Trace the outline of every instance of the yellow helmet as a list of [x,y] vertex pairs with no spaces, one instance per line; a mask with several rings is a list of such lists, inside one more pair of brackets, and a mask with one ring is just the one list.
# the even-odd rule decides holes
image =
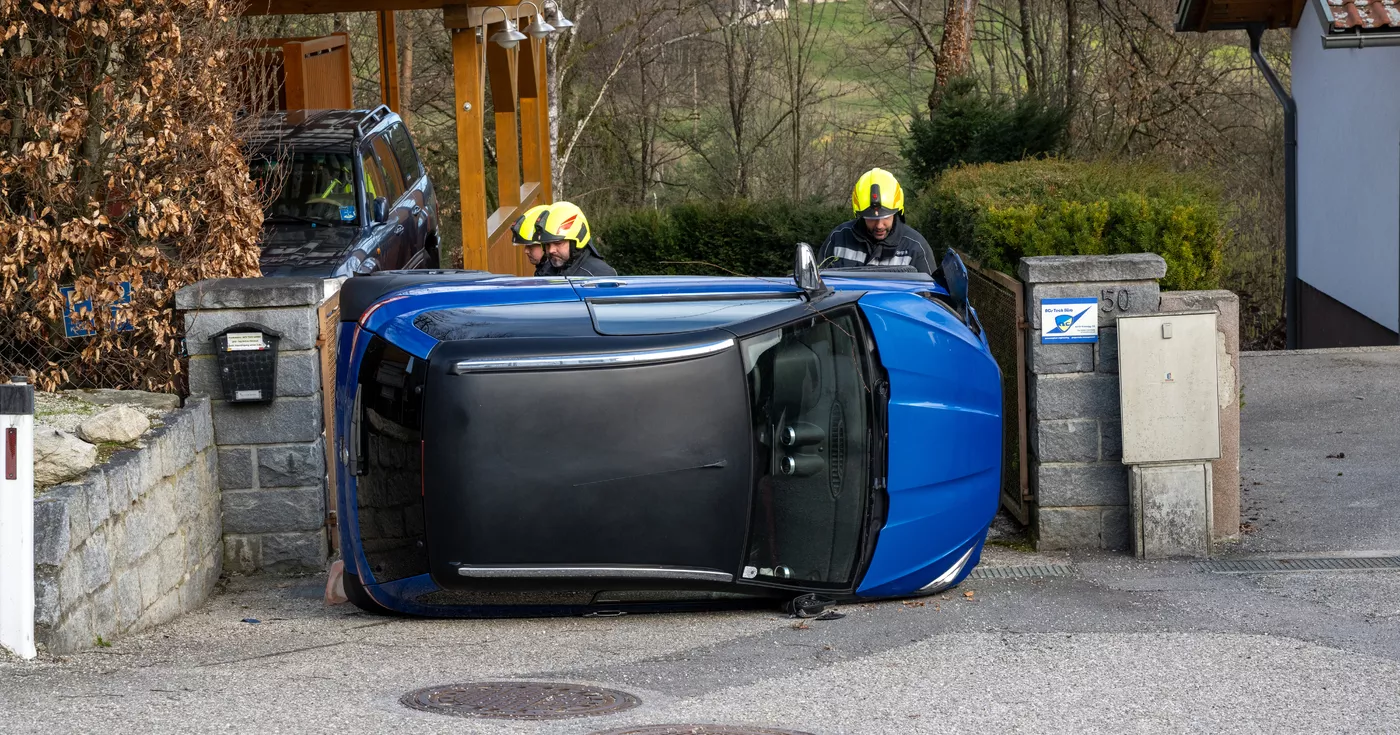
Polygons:
[[901,187],[896,178],[891,173],[880,168],[874,168],[862,175],[858,180],[852,192],[852,206],[856,216],[864,218],[881,218],[904,213],[904,195]]
[[525,212],[512,227],[513,242],[517,245],[544,244],[561,241],[573,241],[573,248],[580,249],[586,247],[591,239],[591,234],[587,219],[577,205],[564,201],[551,204],[538,205]]

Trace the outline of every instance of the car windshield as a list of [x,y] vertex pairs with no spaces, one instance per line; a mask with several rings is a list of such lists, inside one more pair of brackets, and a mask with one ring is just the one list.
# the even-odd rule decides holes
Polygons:
[[869,503],[869,381],[858,336],[860,327],[854,312],[826,314],[743,340],[741,347],[748,381],[754,430],[756,482],[744,578],[782,584],[847,586],[853,577]]
[[250,163],[250,173],[268,203],[265,208],[265,218],[272,222],[308,222],[327,225],[355,223],[357,219],[358,203],[351,153],[343,152],[300,152],[282,157],[257,157]]
[[780,298],[739,297],[735,298],[702,298],[678,300],[592,300],[589,304],[598,334],[620,336],[676,333],[711,329],[753,319],[797,304],[802,301],[796,296],[784,295]]

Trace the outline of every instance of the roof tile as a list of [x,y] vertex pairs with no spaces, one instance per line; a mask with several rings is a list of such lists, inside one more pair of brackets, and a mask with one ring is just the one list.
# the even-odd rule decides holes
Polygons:
[[1387,27],[1400,28],[1400,0],[1326,0],[1326,8],[1332,19],[1333,31],[1341,31],[1355,28],[1368,29]]

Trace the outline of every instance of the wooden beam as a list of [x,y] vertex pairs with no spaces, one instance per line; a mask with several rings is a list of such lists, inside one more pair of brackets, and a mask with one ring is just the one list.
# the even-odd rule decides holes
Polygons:
[[305,109],[307,107],[304,81],[305,77],[304,65],[305,57],[304,48],[305,42],[294,41],[283,44],[282,57],[284,76],[284,100],[285,108],[289,110]]
[[243,15],[327,14],[334,13],[414,10],[437,9],[444,6],[443,0],[250,0],[243,11]]
[[485,57],[474,31],[452,30],[452,37],[454,86],[456,102],[456,116],[462,233],[462,250],[463,268],[487,270],[488,227],[485,209],[486,203],[484,143],[484,89]]
[[378,26],[381,92],[382,102],[397,114],[400,110],[400,85],[395,10],[382,10],[377,13],[378,17]]

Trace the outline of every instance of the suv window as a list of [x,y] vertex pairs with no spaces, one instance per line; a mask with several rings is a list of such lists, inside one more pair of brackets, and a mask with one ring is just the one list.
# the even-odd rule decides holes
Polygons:
[[329,223],[354,221],[357,210],[355,197],[352,159],[349,155],[319,152],[296,153],[288,157],[280,157],[273,152],[254,158],[250,163],[250,175],[263,191],[276,191],[276,198],[266,204],[265,215],[268,220],[310,220]]
[[598,333],[606,335],[637,335],[662,334],[704,330],[750,320],[801,303],[797,297],[783,298],[739,298],[699,299],[668,301],[641,300],[635,301],[589,301],[591,311]]
[[370,152],[366,151],[361,153],[361,161],[364,177],[364,186],[366,193],[366,200],[372,209],[372,203],[378,197],[387,195],[387,190],[384,173],[375,157]]
[[372,148],[384,172],[386,190],[384,194],[391,205],[397,202],[406,189],[405,180],[393,152],[384,136],[378,136],[372,139]]
[[422,165],[409,135],[404,125],[397,123],[390,128],[386,134],[399,166],[405,177],[406,185],[411,187],[424,173]]

